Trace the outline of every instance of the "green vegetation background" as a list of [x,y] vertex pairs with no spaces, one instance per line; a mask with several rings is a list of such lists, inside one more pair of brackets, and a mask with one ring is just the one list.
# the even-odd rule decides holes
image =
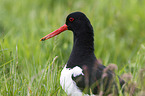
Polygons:
[[[66,63],[69,57],[72,48],[73,42],[73,35],[71,31],[66,31],[59,35],[55,37],[44,42],[39,42],[40,38],[44,36],[53,31],[61,26],[65,23],[65,19],[68,14],[75,11],[80,11],[86,14],[90,20],[93,26],[95,35],[95,53],[97,58],[101,59],[104,65],[106,66],[111,63],[117,64],[118,68],[117,74],[121,75],[125,73],[131,73],[132,77],[131,81],[136,83],[138,87],[142,89],[142,91],[136,94],[140,94],[145,88],[145,81],[144,77],[145,73],[144,71],[141,79],[140,70],[143,70],[145,62],[145,1],[143,0],[0,0],[0,96],[19,96],[17,95],[24,96],[29,95],[36,96],[66,96],[65,92],[61,88],[59,82],[60,73],[63,67]],[[55,60],[53,59],[58,56]]]

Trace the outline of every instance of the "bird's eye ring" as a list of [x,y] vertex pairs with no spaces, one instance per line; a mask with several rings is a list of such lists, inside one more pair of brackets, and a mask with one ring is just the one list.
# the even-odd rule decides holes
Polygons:
[[70,17],[69,20],[70,22],[74,21],[74,18]]

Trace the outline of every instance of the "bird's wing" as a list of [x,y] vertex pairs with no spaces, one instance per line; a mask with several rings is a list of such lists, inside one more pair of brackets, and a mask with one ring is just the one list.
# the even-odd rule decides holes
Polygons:
[[[79,88],[79,89],[83,91],[88,88],[92,90],[93,94],[98,94],[98,91],[99,93],[102,87],[103,89],[103,91],[107,93],[105,94],[109,94],[114,87],[116,92],[117,91],[118,91],[117,85],[115,81],[115,77],[113,76],[116,76],[114,72],[113,72],[108,69],[103,65],[101,64],[97,61],[94,65],[90,71],[89,67],[86,66],[82,68],[84,75],[81,74],[77,76],[74,76],[72,75],[73,82],[74,80],[76,84]],[[119,78],[119,79],[121,86],[124,82],[123,83],[122,79]],[[88,91],[88,89],[86,93],[90,93]]]

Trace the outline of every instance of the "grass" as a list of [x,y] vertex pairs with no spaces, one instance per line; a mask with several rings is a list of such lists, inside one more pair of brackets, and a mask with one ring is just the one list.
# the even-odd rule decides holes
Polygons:
[[[82,11],[87,15],[91,22],[94,28],[95,38],[95,53],[97,58],[101,59],[104,65],[106,66],[111,63],[117,64],[119,70],[115,72],[120,76],[125,73],[131,73],[132,77],[128,82],[131,82],[128,84],[136,83],[137,87],[141,89],[140,91],[135,93],[138,96],[145,92],[145,71],[143,70],[145,67],[145,38],[145,15],[144,11],[145,7],[145,1],[143,0],[102,0],[90,0],[86,1],[78,0],[68,0],[70,1],[62,0],[34,0],[0,0],[0,65],[0,96],[23,96],[30,95],[34,96],[38,95],[39,96],[43,95],[48,96],[67,96],[65,92],[61,88],[59,81],[60,73],[63,67],[67,61],[72,48],[73,39],[72,32],[67,31],[54,38],[51,39],[45,42],[40,42],[39,39],[49,33],[63,25],[65,23],[65,19],[68,14],[75,11]],[[129,91],[125,96],[129,96]],[[54,57],[59,56],[56,58]]]

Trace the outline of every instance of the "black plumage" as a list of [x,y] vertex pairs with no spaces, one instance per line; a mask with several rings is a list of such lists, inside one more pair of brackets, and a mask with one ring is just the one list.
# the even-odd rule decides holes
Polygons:
[[[107,70],[105,66],[101,64],[100,63],[96,58],[94,52],[94,35],[93,28],[89,20],[83,13],[79,12],[76,12],[69,14],[66,20],[66,25],[68,26],[68,30],[72,30],[72,31],[74,35],[74,42],[72,51],[69,59],[67,63],[67,68],[72,68],[76,66],[82,67],[84,75],[80,75],[74,78],[72,74],[72,78],[76,83],[79,88],[86,93],[90,94],[90,87],[91,89],[93,94],[99,94],[99,92],[103,89],[104,96],[106,94],[110,94],[113,90],[112,90],[114,86],[114,92],[116,92],[117,95],[118,93],[118,89],[115,78],[116,77],[115,73],[109,70],[109,69]],[[118,77],[121,87],[124,83],[124,81],[120,78]],[[74,18],[74,20],[73,22],[69,21],[69,18]],[[106,72],[103,71],[106,70]],[[106,76],[103,75],[106,74]]]

